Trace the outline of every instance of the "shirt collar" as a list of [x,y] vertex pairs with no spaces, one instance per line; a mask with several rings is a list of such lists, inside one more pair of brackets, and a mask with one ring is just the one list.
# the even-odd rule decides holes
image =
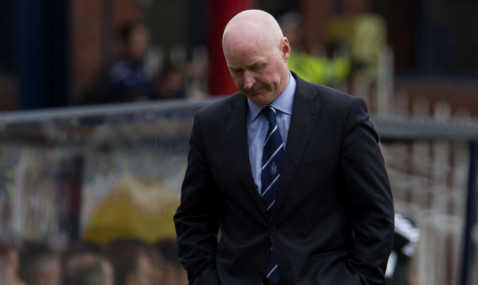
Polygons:
[[[292,114],[293,100],[296,87],[296,81],[289,70],[289,82],[286,88],[281,95],[277,98],[269,105],[282,112],[283,113],[290,115]],[[265,106],[263,105],[257,104],[253,102],[249,99],[247,99],[248,103],[250,120],[252,121],[256,119],[258,115]]]

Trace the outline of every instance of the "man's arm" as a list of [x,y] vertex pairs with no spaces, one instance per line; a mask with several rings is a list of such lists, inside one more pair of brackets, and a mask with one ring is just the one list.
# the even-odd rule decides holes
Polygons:
[[378,144],[378,137],[370,120],[365,104],[362,99],[357,99],[350,108],[343,135],[342,154],[342,164],[347,190],[349,216],[355,237],[353,250],[349,264],[361,276],[363,284],[385,284],[384,274],[387,260],[391,250],[394,227],[394,213],[392,197],[388,177],[385,169],[383,157]]
[[181,198],[181,203],[174,217],[177,235],[179,250],[179,258],[187,271],[190,284],[200,285],[199,284],[211,285],[220,284],[216,273],[215,264],[215,253],[217,245],[218,222],[217,211],[219,206],[218,201],[217,189],[210,172],[204,146],[198,115],[196,115],[194,122],[190,143],[190,148],[188,158],[188,164],[182,187]]

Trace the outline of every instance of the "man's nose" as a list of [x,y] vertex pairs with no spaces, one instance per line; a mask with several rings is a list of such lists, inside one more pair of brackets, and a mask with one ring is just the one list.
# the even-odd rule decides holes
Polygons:
[[252,88],[255,82],[254,74],[252,72],[248,71],[244,71],[244,75],[243,73],[244,79],[244,88],[248,89]]

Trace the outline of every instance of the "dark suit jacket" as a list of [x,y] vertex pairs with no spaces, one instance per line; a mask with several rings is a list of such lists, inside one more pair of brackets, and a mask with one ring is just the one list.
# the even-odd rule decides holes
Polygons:
[[[389,183],[378,141],[363,100],[326,87],[308,83],[293,75],[298,79],[292,114],[276,202],[269,219],[254,183],[249,160],[247,138],[247,102],[244,96],[238,93],[196,112],[190,143],[187,169],[182,188],[181,203],[174,218],[177,232],[180,259],[187,270],[191,284],[218,285],[234,285],[260,284],[263,277],[270,246],[274,246],[282,279],[285,284],[310,285],[336,285],[385,284],[383,274],[392,243],[394,212]],[[222,233],[222,238],[217,242],[218,228]]]

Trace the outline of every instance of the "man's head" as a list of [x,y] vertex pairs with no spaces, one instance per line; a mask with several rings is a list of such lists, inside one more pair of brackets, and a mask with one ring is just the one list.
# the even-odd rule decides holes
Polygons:
[[146,56],[149,48],[150,42],[150,33],[148,28],[144,24],[137,22],[139,23],[129,23],[124,25],[120,30],[119,34],[120,40],[122,44],[127,57],[131,60],[138,62],[142,62]]
[[279,25],[272,15],[260,10],[247,10],[238,14],[231,19],[224,30],[223,39],[223,49],[227,64],[233,79],[238,89],[247,97],[255,103],[263,105],[269,104],[275,100],[285,89],[289,81],[289,74],[287,62],[290,55],[290,46],[286,37],[284,37]]
[[79,268],[72,274],[71,278],[68,283],[64,283],[67,285],[113,285],[113,271],[112,266],[107,259],[100,259],[99,257],[91,263],[83,266]]
[[24,242],[20,258],[20,277],[29,285],[60,285],[60,259],[56,252],[46,244],[38,242]]
[[149,285],[158,284],[161,277],[160,274],[157,255],[153,247],[139,240],[131,238],[118,238],[111,241],[107,246],[108,255],[113,265],[115,276],[115,284],[122,285]]
[[68,285],[93,284],[98,285],[110,285],[114,284],[114,274],[112,264],[104,255],[101,247],[88,241],[81,240],[72,243],[64,253],[63,258],[63,267],[62,271],[64,280],[63,279],[63,284]]

